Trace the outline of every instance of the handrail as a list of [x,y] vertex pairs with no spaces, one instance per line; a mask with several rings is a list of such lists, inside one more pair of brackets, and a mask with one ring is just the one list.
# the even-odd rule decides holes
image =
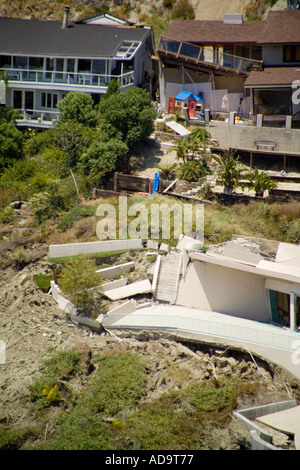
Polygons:
[[[261,69],[263,62],[262,60],[253,59],[239,56],[232,54],[212,50],[207,46],[201,46],[187,42],[180,41],[168,39],[161,36],[158,45],[158,51],[164,52],[173,55],[177,58],[181,57],[190,59],[195,61],[209,64],[213,64],[217,67],[231,68],[240,72],[242,67],[243,61],[245,61],[249,64],[256,65]],[[191,48],[194,54],[181,53],[184,46]],[[175,46],[176,50],[171,50],[165,47],[161,47],[161,45],[168,43],[168,42],[174,46]],[[205,53],[206,51],[213,55],[213,60],[205,60]],[[231,65],[225,65],[221,63],[224,57],[231,60]],[[236,63],[237,63],[237,66],[231,66]]]
[[52,70],[32,69],[12,68],[5,67],[0,69],[0,70],[5,72],[8,79],[8,81],[47,83],[56,83],[79,86],[86,86],[107,87],[109,82],[114,79],[116,79],[121,82],[121,86],[126,86],[133,83],[134,77],[134,71],[130,71],[119,75],[109,74],[99,74],[87,72],[71,72]]

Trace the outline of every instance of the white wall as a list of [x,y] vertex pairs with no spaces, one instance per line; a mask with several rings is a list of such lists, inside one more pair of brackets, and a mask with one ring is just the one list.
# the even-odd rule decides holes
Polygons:
[[265,295],[265,278],[257,276],[217,265],[193,261],[189,266],[184,280],[181,281],[177,300],[177,304],[184,306],[190,307],[232,315],[253,320],[268,321],[270,317]]

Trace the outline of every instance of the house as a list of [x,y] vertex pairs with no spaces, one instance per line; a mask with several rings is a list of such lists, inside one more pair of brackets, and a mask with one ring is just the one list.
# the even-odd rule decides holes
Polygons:
[[233,236],[231,240],[221,245],[210,247],[205,254],[199,250],[190,250],[183,269],[183,274],[179,286],[176,304],[181,306],[219,313],[250,320],[272,324],[293,331],[299,331],[300,327],[300,245],[239,236]]
[[175,96],[183,90],[198,94],[202,93],[205,101],[205,107],[210,110],[212,117],[217,120],[227,121],[231,111],[246,119],[252,126],[258,115],[263,114],[264,125],[285,126],[286,115],[291,117],[293,127],[300,127],[300,100],[292,100],[295,83],[300,80],[300,10],[292,9],[271,11],[263,21],[244,21],[243,15],[225,15],[223,21],[191,20],[180,20],[172,21],[158,43],[157,56],[160,66],[160,99],[162,108],[167,111],[169,96]]
[[22,119],[17,121],[18,126],[50,127],[59,117],[57,104],[69,91],[81,91],[90,93],[97,104],[101,98],[105,94],[112,79],[117,79],[122,91],[133,86],[147,87],[151,92],[153,70],[151,57],[154,45],[152,28],[134,25],[111,15],[105,14],[73,23],[69,21],[69,8],[66,7],[63,21],[44,21],[0,17],[0,70],[6,74],[7,82],[5,103],[22,111]]

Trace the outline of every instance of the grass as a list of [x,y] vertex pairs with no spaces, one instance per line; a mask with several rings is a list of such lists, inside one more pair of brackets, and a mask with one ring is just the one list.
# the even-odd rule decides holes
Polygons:
[[[98,253],[86,254],[85,256],[87,259],[94,258],[108,257],[122,254],[127,252],[129,250],[117,250],[115,251],[110,251]],[[75,259],[77,259],[82,255],[73,255],[75,256],[63,257],[54,258],[50,258],[47,260],[51,263],[66,263]],[[140,249],[143,250],[145,249]]]
[[100,356],[98,360],[99,369],[91,381],[85,393],[81,393],[81,397],[73,411],[68,414],[63,414],[60,424],[60,432],[50,445],[48,449],[55,450],[103,450],[112,449],[115,431],[119,428],[119,421],[116,415],[120,411],[133,408],[145,393],[146,375],[146,366],[139,356],[128,353],[124,353],[110,356],[106,355]]
[[[49,292],[51,286],[50,281],[53,280],[53,276],[52,275],[48,275],[38,274],[33,276],[34,280],[38,287],[40,289],[44,292]],[[23,283],[25,281],[24,279]],[[28,279],[27,277],[26,280]]]
[[251,203],[247,205],[237,204],[231,207],[218,205],[205,207],[205,225],[204,229],[206,242],[211,243],[221,243],[230,239],[233,234],[263,238],[291,243],[298,243],[300,240],[300,203],[292,202],[283,205],[262,203]]
[[[51,349],[49,357],[41,364],[40,375],[30,384],[31,420],[33,415],[38,435],[33,439],[28,428],[15,430],[6,425],[0,426],[0,450],[27,448],[35,450],[202,450],[219,444],[210,442],[211,434],[214,430],[225,432],[233,410],[237,407],[237,397],[256,393],[256,384],[246,380],[231,379],[214,381],[203,379],[186,386],[189,375],[189,370],[178,371],[173,363],[169,363],[169,374],[176,374],[180,385],[177,389],[152,399],[146,399],[149,366],[138,353],[124,352],[117,348],[108,354],[101,354],[95,357],[91,369],[87,366],[81,353],[73,350],[55,351]],[[51,419],[51,431],[45,439],[45,425]]]

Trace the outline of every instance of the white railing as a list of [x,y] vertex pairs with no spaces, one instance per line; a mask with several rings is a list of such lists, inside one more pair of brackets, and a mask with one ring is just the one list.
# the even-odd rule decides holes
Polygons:
[[16,123],[20,125],[31,124],[35,126],[39,125],[42,127],[52,127],[60,120],[60,115],[59,111],[43,111],[32,109],[21,109],[20,112],[20,116],[16,119]]
[[71,86],[96,87],[107,87],[112,79],[117,79],[121,88],[134,85],[134,71],[131,71],[118,75],[95,74],[91,73],[74,73],[58,71],[37,70],[12,68],[6,68],[1,70],[5,72],[9,82],[28,83],[58,84]]

